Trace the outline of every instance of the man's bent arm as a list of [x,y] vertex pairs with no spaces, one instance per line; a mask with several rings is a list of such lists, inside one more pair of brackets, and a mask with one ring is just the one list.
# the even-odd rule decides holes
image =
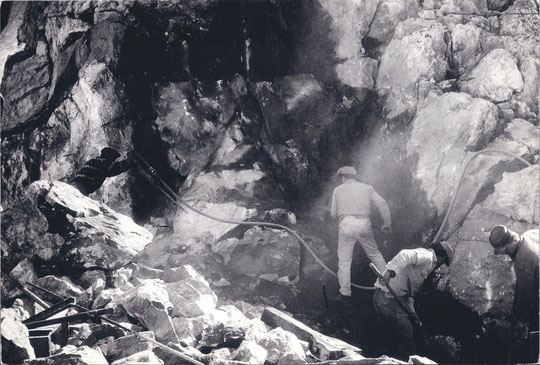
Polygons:
[[334,219],[337,218],[337,200],[335,192],[335,189],[332,195],[331,208],[331,215]]
[[371,198],[374,204],[378,209],[383,219],[385,225],[390,226],[391,226],[391,217],[389,207],[386,201],[373,189],[372,191]]

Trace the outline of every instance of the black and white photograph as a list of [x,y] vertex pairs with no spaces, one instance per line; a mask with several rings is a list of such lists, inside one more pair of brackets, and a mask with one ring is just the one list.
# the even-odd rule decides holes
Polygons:
[[104,0],[0,1],[1,251],[1,364],[46,365],[251,365],[484,364],[539,364],[540,84],[540,0]]

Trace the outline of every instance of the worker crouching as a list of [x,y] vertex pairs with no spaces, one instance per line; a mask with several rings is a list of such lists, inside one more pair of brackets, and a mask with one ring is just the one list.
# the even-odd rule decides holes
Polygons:
[[[375,310],[388,328],[388,333],[392,338],[391,344],[395,347],[393,352],[397,358],[406,360],[411,355],[417,353],[417,346],[414,338],[413,327],[421,330],[421,325],[414,308],[414,297],[430,273],[443,264],[449,266],[453,256],[453,250],[445,242],[433,244],[429,249],[424,248],[408,249],[401,250],[387,265],[387,270],[375,284],[376,288],[373,299]],[[404,304],[402,308],[398,300]],[[392,292],[397,296],[395,298]]]

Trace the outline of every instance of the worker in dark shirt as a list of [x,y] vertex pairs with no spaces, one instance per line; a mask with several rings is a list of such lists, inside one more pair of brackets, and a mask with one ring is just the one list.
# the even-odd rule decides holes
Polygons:
[[[532,229],[525,232],[521,235],[509,229],[506,226],[500,225],[493,228],[490,232],[489,240],[494,249],[496,255],[507,255],[513,260],[516,279],[516,287],[512,312],[512,329],[516,326],[517,322],[520,321],[526,322],[528,326],[531,347],[530,361],[535,362],[538,360],[539,299],[539,264],[540,260],[539,229]],[[509,351],[510,357],[512,353],[512,349],[510,346]]]
[[71,184],[79,190],[83,195],[87,196],[98,190],[102,185],[107,177],[112,177],[128,171],[134,164],[133,153],[128,153],[128,159],[117,160],[122,156],[114,148],[106,147],[101,150],[101,155],[86,162],[76,175]]

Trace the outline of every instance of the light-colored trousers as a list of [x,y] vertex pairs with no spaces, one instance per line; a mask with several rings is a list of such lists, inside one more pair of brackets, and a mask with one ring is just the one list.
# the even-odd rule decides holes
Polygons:
[[386,262],[379,250],[376,243],[371,226],[371,221],[367,218],[359,218],[352,216],[347,216],[342,218],[339,224],[338,251],[338,278],[341,294],[347,296],[351,296],[351,272],[350,272],[352,261],[355,242],[359,241],[364,251],[371,262],[378,268],[381,273],[384,273],[386,269]]

